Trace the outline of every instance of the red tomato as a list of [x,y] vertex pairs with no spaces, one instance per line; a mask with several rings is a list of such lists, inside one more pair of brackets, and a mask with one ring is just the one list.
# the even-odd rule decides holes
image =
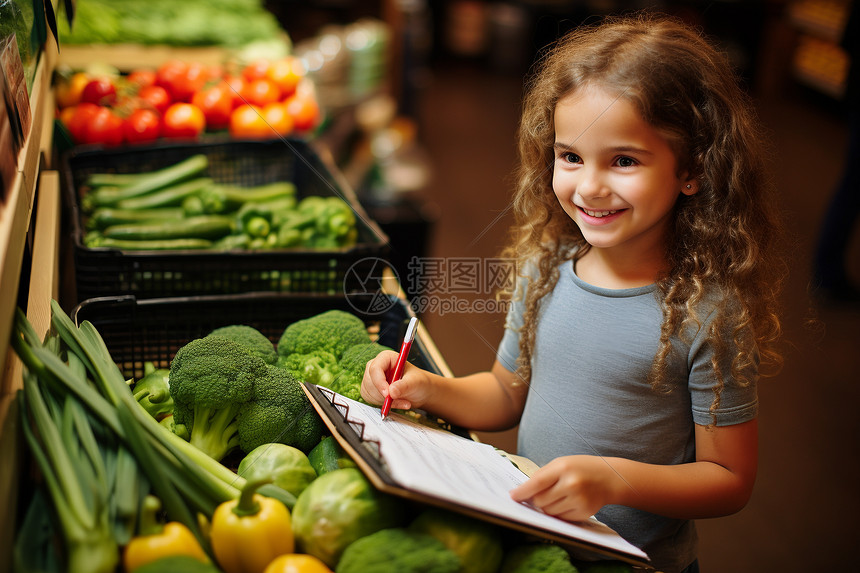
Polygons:
[[156,71],[151,69],[135,69],[126,76],[126,81],[130,84],[137,86],[139,88],[154,85],[156,81]]
[[233,109],[233,92],[227,84],[222,82],[213,86],[204,88],[204,89],[195,93],[192,98],[191,103],[201,109],[205,117],[207,129],[215,130],[226,128],[229,123],[230,115]]
[[205,117],[202,110],[193,104],[181,102],[178,102],[171,105],[166,111],[163,118],[162,132],[165,137],[176,138],[197,138],[206,128]]
[[281,94],[280,88],[273,82],[265,78],[261,78],[246,82],[240,94],[245,103],[259,106],[261,107],[271,103],[279,101]]
[[169,93],[164,87],[157,85],[143,86],[137,94],[139,98],[145,106],[152,108],[162,115],[173,102]]
[[151,109],[141,108],[132,112],[125,120],[123,124],[123,132],[126,141],[130,143],[137,143],[150,142],[155,140],[161,135],[161,117],[157,112]]
[[277,85],[280,89],[282,93],[282,97],[288,97],[294,93],[298,84],[305,75],[305,68],[303,62],[298,58],[294,56],[289,56],[274,61],[267,70],[266,77]]
[[81,94],[81,101],[95,104],[108,106],[114,104],[117,98],[117,92],[116,87],[111,79],[106,77],[99,77],[89,81],[84,87]]
[[187,74],[188,68],[188,63],[180,60],[169,60],[157,68],[156,73],[156,78],[155,85],[162,87],[172,96],[175,85]]
[[264,120],[270,129],[270,133],[267,138],[285,137],[293,131],[294,123],[292,118],[284,104],[280,102],[274,102],[263,107],[261,111]]
[[234,109],[245,103],[240,96],[246,82],[244,78],[240,75],[229,75],[224,77],[222,81],[229,89],[232,99]]
[[267,59],[258,59],[248,64],[242,69],[241,74],[246,81],[253,81],[253,80],[265,78],[268,70],[271,64],[271,61]]
[[272,137],[273,133],[263,117],[261,108],[250,104],[243,104],[233,110],[230,119],[229,132],[232,137],[239,139],[263,139]]
[[77,144],[82,144],[87,136],[85,132],[91,120],[100,109],[99,105],[87,102],[83,102],[75,106],[70,107],[71,112],[64,112],[65,122],[66,126],[73,141]]
[[287,110],[291,116],[296,130],[302,131],[306,131],[316,127],[321,117],[321,113],[319,105],[314,97],[306,95],[295,94],[284,102]]
[[113,146],[120,145],[124,141],[123,126],[123,120],[109,108],[105,107],[100,107],[88,120],[83,130],[81,143],[88,144],[102,144],[108,146]]

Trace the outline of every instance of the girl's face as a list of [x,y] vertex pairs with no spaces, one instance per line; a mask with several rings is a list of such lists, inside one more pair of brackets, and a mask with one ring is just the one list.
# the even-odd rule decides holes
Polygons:
[[561,99],[555,109],[555,156],[553,178],[553,189],[562,207],[578,226],[591,248],[623,252],[627,255],[654,257],[656,252],[662,255],[673,206],[680,193],[692,194],[696,192],[696,182],[678,176],[676,158],[666,139],[642,119],[636,109],[625,99],[615,97],[596,87],[586,87]]

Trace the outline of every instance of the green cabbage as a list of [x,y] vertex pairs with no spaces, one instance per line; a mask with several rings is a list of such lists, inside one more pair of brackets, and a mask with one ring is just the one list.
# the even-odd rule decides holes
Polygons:
[[275,485],[291,493],[296,497],[318,476],[305,453],[296,448],[288,445],[277,443],[269,443],[257,447],[244,457],[238,467],[238,474],[249,481],[264,478],[270,478]]
[[342,468],[325,473],[317,478],[299,495],[292,513],[292,523],[297,552],[307,553],[315,556],[332,568],[336,566],[345,548],[354,541],[377,531],[398,526],[403,522],[402,504],[390,496],[376,490],[357,468]]

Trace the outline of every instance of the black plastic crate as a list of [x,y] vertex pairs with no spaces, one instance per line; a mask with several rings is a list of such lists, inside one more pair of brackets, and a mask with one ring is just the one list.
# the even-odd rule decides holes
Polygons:
[[[77,325],[86,320],[92,323],[102,336],[112,357],[127,378],[138,379],[143,376],[145,362],[151,362],[162,369],[168,367],[177,350],[192,340],[205,336],[218,327],[242,323],[257,328],[276,345],[288,324],[333,309],[345,310],[361,318],[367,326],[373,340],[399,351],[407,323],[414,313],[404,299],[388,295],[355,294],[346,296],[279,293],[245,293],[237,295],[214,295],[141,299],[131,295],[90,299],[79,303],[70,314]],[[438,374],[444,374],[419,335],[413,343],[408,362]]]
[[[72,236],[76,302],[96,297],[132,294],[140,298],[240,293],[257,291],[280,292],[307,292],[335,294],[364,290],[363,280],[372,273],[378,259],[385,259],[389,251],[389,239],[375,222],[371,220],[338,170],[329,161],[325,161],[306,140],[262,141],[211,140],[197,143],[164,143],[155,145],[114,148],[77,147],[64,154],[61,160],[62,185]],[[90,248],[83,245],[84,231],[79,190],[87,176],[95,172],[134,173],[155,170],[174,164],[195,154],[204,154],[209,158],[208,176],[218,183],[252,186],[278,181],[292,181],[297,187],[297,196],[338,196],[350,203],[356,213],[358,237],[355,246],[333,249],[314,249],[300,248],[257,251],[126,251],[109,248]]]

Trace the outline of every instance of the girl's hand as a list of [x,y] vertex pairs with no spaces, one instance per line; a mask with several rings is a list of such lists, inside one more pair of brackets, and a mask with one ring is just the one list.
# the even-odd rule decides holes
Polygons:
[[383,351],[372,360],[367,363],[361,386],[361,395],[368,402],[372,404],[382,404],[386,396],[392,395],[392,409],[408,409],[421,407],[430,395],[430,380],[425,371],[407,362],[405,366],[403,375],[399,381],[389,385],[398,357],[398,353],[393,351]]
[[513,500],[520,502],[526,502],[548,514],[569,521],[579,521],[588,519],[606,504],[612,503],[613,492],[620,478],[610,465],[608,460],[597,456],[577,455],[557,458],[536,471],[529,480],[509,492]]

